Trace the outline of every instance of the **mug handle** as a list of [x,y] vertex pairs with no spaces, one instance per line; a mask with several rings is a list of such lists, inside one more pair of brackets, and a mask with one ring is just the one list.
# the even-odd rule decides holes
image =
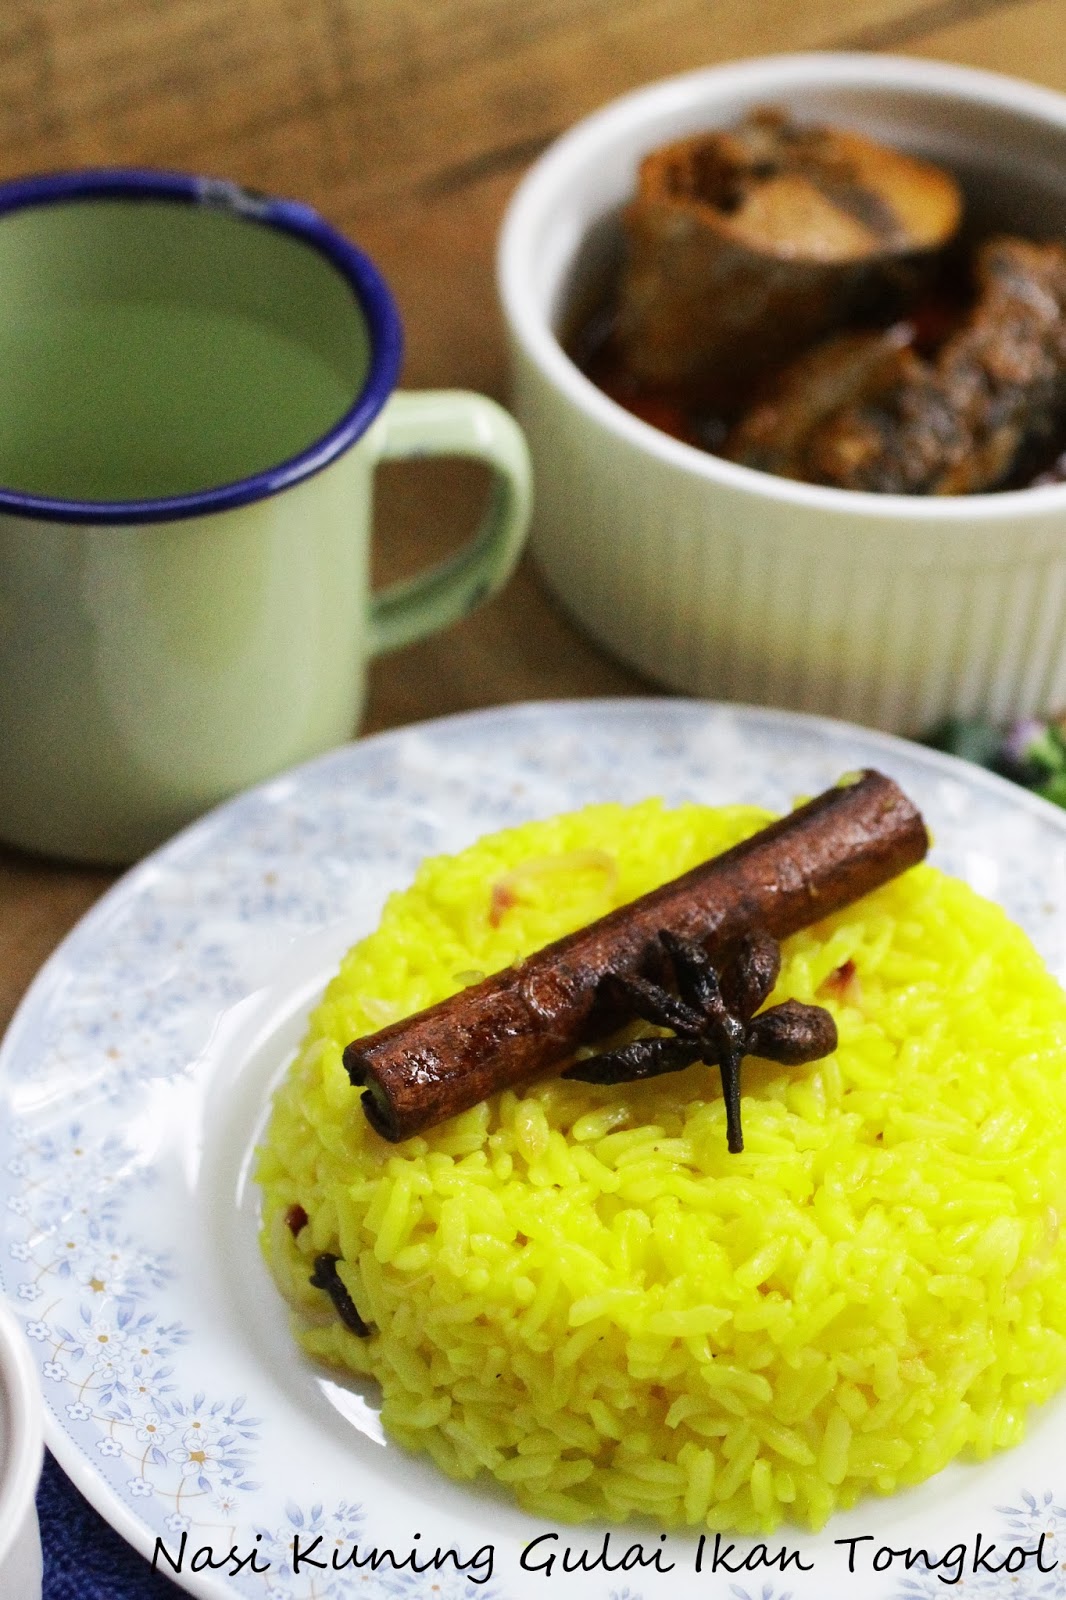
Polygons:
[[381,461],[444,456],[465,457],[483,461],[493,469],[492,494],[482,525],[457,553],[409,579],[400,580],[371,595],[369,618],[369,654],[376,655],[395,649],[458,621],[499,590],[514,569],[527,532],[531,503],[531,466],[525,439],[512,417],[491,399],[471,392],[442,390],[394,393],[368,433],[366,440],[373,465]]

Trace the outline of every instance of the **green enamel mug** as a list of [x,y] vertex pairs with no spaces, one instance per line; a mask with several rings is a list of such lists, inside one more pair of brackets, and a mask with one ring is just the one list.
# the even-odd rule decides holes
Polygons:
[[[107,169],[31,178],[0,185],[0,645],[0,841],[48,854],[118,865],[134,859],[219,800],[349,738],[360,720],[368,659],[453,623],[499,588],[513,569],[527,530],[531,483],[526,445],[514,421],[488,398],[460,391],[396,392],[403,333],[389,289],[369,259],[308,207],[183,174]],[[458,554],[400,584],[371,593],[368,564],[374,468],[380,460],[461,455],[489,464],[494,484],[484,522]]]

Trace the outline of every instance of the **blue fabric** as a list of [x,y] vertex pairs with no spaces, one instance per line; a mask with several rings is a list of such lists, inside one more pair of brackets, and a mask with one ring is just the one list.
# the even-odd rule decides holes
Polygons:
[[43,1600],[177,1600],[180,1590],[166,1578],[155,1572],[94,1510],[69,1481],[47,1452],[37,1499],[43,1557]]

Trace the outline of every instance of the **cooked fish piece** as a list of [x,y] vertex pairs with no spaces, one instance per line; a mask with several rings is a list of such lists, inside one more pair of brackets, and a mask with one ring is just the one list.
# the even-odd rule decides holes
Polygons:
[[844,130],[796,125],[779,111],[763,107],[734,129],[695,136],[650,153],[640,167],[638,194],[624,217],[628,254],[620,285],[617,340],[624,362],[639,382],[671,389],[691,401],[735,410],[742,390],[826,334],[874,311],[892,315],[920,285],[938,253],[957,233],[962,213],[960,186],[949,173]]
[[811,442],[839,415],[894,390],[903,379],[913,356],[913,326],[905,321],[883,330],[838,335],[820,344],[785,368],[769,387],[763,399],[751,409],[727,437],[722,455],[781,477],[805,477]]
[[992,490],[1014,481],[1027,461],[1036,463],[1066,423],[1066,246],[1001,236],[984,242],[975,255],[977,294],[972,310],[931,360],[919,356],[900,330],[826,342],[791,364],[733,430],[722,451],[728,458],[785,476],[851,489],[918,494],[961,494]]

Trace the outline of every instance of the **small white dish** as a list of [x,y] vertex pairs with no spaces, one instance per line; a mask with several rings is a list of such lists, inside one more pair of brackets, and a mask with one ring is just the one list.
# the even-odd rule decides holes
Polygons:
[[[1002,1551],[1046,1537],[1043,1560],[1062,1559],[1066,1512],[1058,1508],[1066,1393],[1031,1417],[1026,1443],[981,1465],[956,1463],[919,1488],[833,1518],[820,1535],[783,1525],[768,1546],[798,1550],[811,1570],[695,1571],[696,1539],[685,1529],[667,1532],[672,1571],[595,1565],[607,1529],[551,1526],[524,1513],[491,1488],[454,1483],[382,1435],[373,1390],[333,1378],[301,1357],[257,1246],[257,1196],[250,1164],[271,1091],[303,1031],[306,1015],[349,944],[376,924],[385,896],[408,882],[425,855],[458,849],[488,831],[599,800],[750,801],[780,809],[864,764],[893,775],[922,808],[936,840],[934,860],[1003,904],[1028,931],[1060,980],[1066,973],[1066,814],[978,769],[882,735],[814,718],[686,701],[640,700],[517,706],[398,730],[338,750],[218,809],[123,878],[69,936],[35,980],[0,1051],[0,1284],[21,1310],[46,1401],[46,1438],[61,1467],[115,1528],[170,1578],[204,1600],[603,1600],[856,1600],[924,1600],[945,1591],[938,1573],[869,1569],[877,1549],[995,1539]],[[416,1574],[409,1565],[293,1571],[293,1539],[306,1551],[321,1534],[314,1560],[391,1548],[399,1558],[453,1548],[467,1565]],[[589,1571],[522,1567],[523,1549],[540,1537],[534,1562],[553,1552],[589,1550]],[[642,1541],[647,1556],[662,1548],[657,1527],[610,1529],[610,1563]],[[867,1537],[854,1576],[838,1540]],[[1029,1561],[1021,1594],[1044,1597]],[[990,1579],[973,1593],[999,1595]]]
[[0,1600],[40,1600],[42,1580],[42,1559],[35,1496],[43,1459],[43,1411],[37,1370],[21,1326],[6,1302],[0,1297]]
[[762,57],[674,77],[628,94],[573,127],[536,162],[511,199],[498,246],[499,289],[511,343],[514,407],[534,456],[533,553],[561,603],[596,640],[656,681],[687,693],[815,711],[903,733],[919,734],[948,713],[1010,719],[1066,704],[1066,484],[960,497],[880,495],[794,482],[718,458],[649,426],[607,397],[575,365],[560,343],[570,308],[606,282],[622,251],[618,213],[634,192],[640,158],[668,141],[734,122],[755,105],[781,106],[804,122],[841,125],[942,163],[959,174],[978,228],[1058,238],[1066,227],[1066,97],[1015,79],[936,62],[862,52]]

